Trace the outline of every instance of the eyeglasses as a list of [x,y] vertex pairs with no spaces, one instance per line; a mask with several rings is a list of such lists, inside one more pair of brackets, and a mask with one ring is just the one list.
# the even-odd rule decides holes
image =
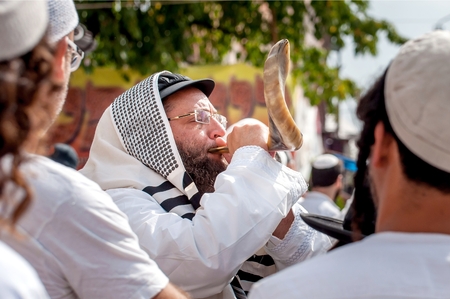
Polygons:
[[194,112],[185,114],[182,115],[169,118],[167,119],[170,121],[190,116],[195,115],[195,120],[197,123],[206,124],[210,124],[211,117],[212,117],[222,125],[224,129],[226,129],[227,121],[226,117],[222,115],[215,113],[217,114],[212,114],[208,111],[204,110],[194,110]]
[[84,53],[74,42],[67,38],[68,45],[72,53],[72,56],[70,70],[72,72],[76,71],[79,67],[83,58],[84,58]]

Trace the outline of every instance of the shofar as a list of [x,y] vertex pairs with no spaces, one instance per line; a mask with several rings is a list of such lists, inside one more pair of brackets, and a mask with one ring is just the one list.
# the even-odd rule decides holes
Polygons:
[[[285,83],[289,72],[290,56],[290,47],[288,39],[284,39],[277,42],[271,49],[264,66],[263,80],[264,84],[264,93],[265,101],[269,116],[269,134],[268,147],[269,151],[293,151],[297,150],[302,146],[303,136],[296,124],[290,113],[285,100]],[[228,147],[218,147],[208,150],[213,153],[219,152],[224,153],[228,152]]]

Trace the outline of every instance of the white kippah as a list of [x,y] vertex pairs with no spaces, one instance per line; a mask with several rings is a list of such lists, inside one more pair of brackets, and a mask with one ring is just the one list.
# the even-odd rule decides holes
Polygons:
[[333,167],[339,164],[339,158],[331,154],[324,154],[317,157],[312,164],[312,167],[316,169],[328,169]]
[[3,0],[0,3],[0,61],[7,60],[18,57],[32,50],[43,37],[47,28],[48,20],[47,1],[41,0],[28,1],[22,0],[11,0],[7,1]]
[[417,156],[429,164],[446,172],[450,172],[450,32],[437,30],[421,36],[404,44],[389,67],[385,81],[385,99],[387,113],[394,132],[407,148]]
[[48,0],[49,12],[49,43],[56,43],[75,29],[79,22],[78,16],[73,0]]

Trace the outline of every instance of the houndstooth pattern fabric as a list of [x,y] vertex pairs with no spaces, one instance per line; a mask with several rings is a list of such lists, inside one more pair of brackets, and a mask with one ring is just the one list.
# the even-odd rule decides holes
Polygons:
[[[115,99],[111,106],[112,117],[126,151],[132,156],[171,183],[167,184],[161,183],[160,180],[155,180],[155,185],[145,187],[143,191],[151,195],[168,211],[176,210],[181,217],[192,218],[195,209],[199,206],[200,197],[197,189],[190,176],[186,173],[179,154],[163,107],[158,88],[158,78],[161,73],[157,73],[142,81],[131,88]],[[176,192],[176,188],[182,193]]]
[[112,110],[113,116],[122,138],[124,144],[129,154],[137,159],[160,174],[166,179],[172,171],[179,167],[169,141],[169,135],[163,120],[165,116],[159,108],[155,96],[155,85],[153,81],[155,74],[135,86],[117,98],[112,105]]

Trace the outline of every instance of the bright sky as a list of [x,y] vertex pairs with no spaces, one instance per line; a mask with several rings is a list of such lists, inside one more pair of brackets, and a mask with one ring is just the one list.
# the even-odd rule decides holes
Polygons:
[[[430,31],[434,30],[438,21],[446,17],[447,21],[442,24],[443,30],[450,30],[450,0],[391,0],[371,0],[368,14],[373,17],[379,19],[385,19],[394,24],[399,33],[408,38],[413,38]],[[361,88],[365,89],[369,87],[374,81],[384,70],[397,52],[399,47],[389,44],[384,36],[379,41],[379,51],[377,57],[373,57],[369,55],[355,57],[351,48],[347,47],[343,49],[341,59],[342,65],[341,69],[343,77],[348,77],[356,81]]]

